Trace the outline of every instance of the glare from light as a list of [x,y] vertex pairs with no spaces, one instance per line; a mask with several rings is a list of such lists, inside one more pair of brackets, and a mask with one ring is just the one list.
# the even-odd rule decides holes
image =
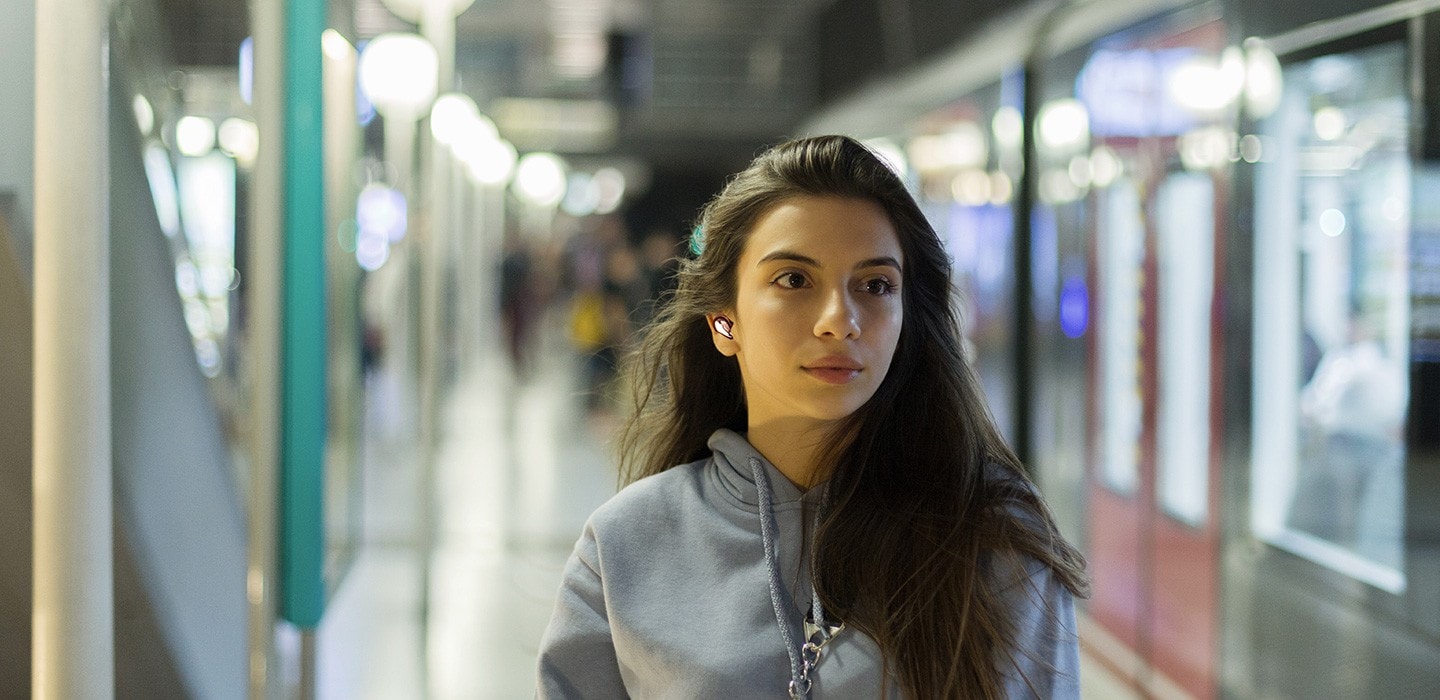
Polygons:
[[199,271],[191,260],[187,257],[181,257],[176,264],[176,287],[183,300],[199,296],[201,287]]
[[1326,235],[1330,237],[1338,237],[1343,233],[1346,227],[1346,217],[1338,209],[1330,208],[1321,213],[1319,217],[1319,223],[1321,231]]
[[439,61],[435,48],[426,40],[418,35],[402,33],[386,33],[369,41],[360,56],[358,70],[361,87],[380,113],[386,118],[416,120],[426,112],[435,98],[437,89]]
[[1202,115],[1212,115],[1234,104],[1244,88],[1245,74],[1244,54],[1236,47],[1227,47],[1219,58],[1203,55],[1196,55],[1180,64],[1167,78],[1167,91],[1174,102],[1190,112]]
[[1072,182],[1077,188],[1084,189],[1089,187],[1091,183],[1091,164],[1089,158],[1085,155],[1081,154],[1071,158],[1067,168],[1067,172]]
[[195,349],[198,363],[204,375],[212,379],[219,376],[220,370],[220,354],[218,345],[213,338],[205,337],[195,341]]
[[359,231],[358,235],[362,240],[368,235],[393,243],[404,239],[407,227],[407,201],[400,191],[378,183],[372,183],[364,188],[357,197],[356,220]]
[[1040,144],[1053,151],[1066,152],[1086,147],[1090,136],[1088,114],[1082,102],[1072,98],[1063,98],[1048,103],[1040,110],[1038,121]]
[[1102,145],[1095,148],[1092,152],[1089,159],[1090,181],[1096,188],[1105,188],[1112,184],[1123,172],[1123,164],[1118,155],[1113,149],[1107,146]]
[[1259,162],[1263,156],[1263,145],[1259,136],[1254,134],[1248,134],[1239,140],[1239,155],[1245,162],[1253,164]]
[[1283,72],[1278,59],[1263,41],[1255,38],[1245,40],[1245,97],[1246,109],[1250,117],[1256,119],[1265,118],[1274,112],[1281,100],[1283,89]]
[[382,0],[383,5],[399,18],[413,24],[421,23],[425,19],[424,14],[427,5],[432,5],[444,10],[448,10],[450,17],[457,17],[472,5],[475,0]]
[[1009,151],[1017,151],[1022,147],[1024,122],[1022,115],[1017,108],[1010,106],[1003,106],[998,109],[992,119],[991,129],[998,148]]
[[1316,111],[1313,118],[1313,127],[1316,134],[1320,139],[1328,141],[1338,140],[1344,135],[1347,125],[1347,121],[1343,111],[1336,107],[1323,107]]
[[247,37],[240,43],[238,59],[238,84],[240,95],[245,104],[253,104],[254,60],[254,42],[253,37]]
[[142,95],[137,94],[132,101],[132,107],[135,117],[137,125],[142,136],[149,136],[154,128],[154,112],[149,100]]
[[990,200],[992,204],[999,205],[1008,204],[1013,196],[1013,183],[1009,175],[1002,171],[995,171],[990,174],[991,185],[990,188],[991,196]]
[[599,194],[599,200],[596,206],[596,213],[602,215],[611,213],[618,209],[625,193],[626,185],[626,179],[620,171],[611,167],[605,167],[596,171],[593,178]]
[[464,151],[460,154],[471,179],[480,184],[490,186],[499,186],[508,183],[515,172],[518,156],[514,146],[507,141],[496,138],[477,140],[474,149]]
[[326,29],[322,34],[322,49],[325,55],[333,60],[342,60],[354,54],[354,49],[343,35],[334,29]]
[[358,265],[363,269],[369,272],[374,272],[384,265],[388,259],[390,247],[388,242],[383,237],[372,236],[360,238],[357,242],[356,257]]
[[180,232],[179,198],[177,184],[168,153],[162,146],[153,143],[145,148],[144,165],[161,231],[169,238],[174,238]]
[[1234,150],[1235,134],[1224,127],[1201,127],[1182,135],[1179,141],[1179,149],[1182,163],[1187,169],[1195,171],[1216,168],[1230,162]]
[[445,145],[453,145],[464,137],[463,133],[472,127],[473,123],[479,118],[479,111],[473,99],[461,93],[448,93],[438,97],[433,104],[430,115],[430,125],[432,134],[436,140]]
[[970,169],[961,172],[952,179],[951,186],[951,193],[956,202],[966,206],[980,206],[985,204],[990,200],[992,185],[990,175],[982,169]]
[[220,147],[222,151],[236,160],[238,164],[244,167],[249,167],[254,164],[258,151],[259,134],[257,126],[252,122],[240,118],[232,117],[226,119],[221,123],[218,134]]
[[564,197],[566,185],[565,166],[562,160],[554,154],[545,152],[534,152],[521,157],[517,163],[514,184],[517,193],[523,201],[535,206],[547,208],[556,206]]
[[1406,211],[1406,204],[1398,197],[1392,196],[1386,198],[1382,204],[1382,215],[1388,220],[1394,222],[1399,222],[1405,217]]
[[903,180],[906,176],[909,166],[906,156],[903,150],[891,140],[886,137],[868,139],[863,142],[890,170]]
[[208,118],[193,115],[180,118],[176,126],[176,144],[182,155],[194,157],[202,156],[210,152],[215,147],[216,139],[216,130],[214,122]]
[[595,213],[600,197],[598,186],[591,175],[583,172],[575,172],[569,176],[566,193],[560,205],[562,211],[574,217],[583,217]]
[[952,172],[961,169],[983,167],[988,156],[985,134],[974,122],[963,121],[958,123],[944,133],[918,136],[911,140],[907,151],[911,165],[920,173]]

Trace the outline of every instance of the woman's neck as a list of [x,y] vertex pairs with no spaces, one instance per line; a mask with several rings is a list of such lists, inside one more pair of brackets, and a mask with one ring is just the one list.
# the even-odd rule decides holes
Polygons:
[[788,420],[774,420],[750,425],[746,437],[750,444],[790,481],[802,490],[807,490],[828,478],[828,473],[822,473],[818,463],[823,442],[828,433],[827,426],[806,421],[802,424]]

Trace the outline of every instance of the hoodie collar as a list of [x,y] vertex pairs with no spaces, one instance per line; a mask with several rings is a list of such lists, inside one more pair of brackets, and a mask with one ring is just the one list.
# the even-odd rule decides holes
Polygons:
[[805,492],[795,485],[767,459],[754,448],[745,437],[731,430],[723,428],[715,431],[706,443],[713,453],[719,478],[727,490],[742,503],[752,507],[758,506],[759,501],[750,464],[750,459],[756,459],[767,472],[774,495],[773,503],[778,506],[807,500],[813,502],[819,498],[823,489],[817,487]]

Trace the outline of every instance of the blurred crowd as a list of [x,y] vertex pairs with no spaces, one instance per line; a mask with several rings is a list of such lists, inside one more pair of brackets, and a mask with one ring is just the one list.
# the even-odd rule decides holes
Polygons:
[[539,242],[523,235],[508,236],[502,263],[500,301],[508,351],[517,375],[523,379],[534,372],[537,332],[544,319],[558,316],[565,326],[570,344],[581,359],[586,389],[585,407],[593,412],[607,410],[616,400],[614,381],[619,361],[641,329],[650,321],[675,283],[683,236],[666,228],[651,228],[637,235],[619,215],[578,219],[574,234]]

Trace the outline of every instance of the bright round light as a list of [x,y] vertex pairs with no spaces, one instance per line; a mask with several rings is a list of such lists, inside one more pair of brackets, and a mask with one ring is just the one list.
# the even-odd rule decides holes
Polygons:
[[448,93],[436,98],[430,114],[430,123],[432,134],[436,140],[443,144],[452,145],[462,138],[462,134],[479,118],[479,111],[474,101],[468,96],[458,93]]
[[1252,38],[1245,42],[1245,92],[1246,108],[1251,118],[1259,119],[1269,116],[1278,106],[1281,100],[1283,89],[1283,72],[1277,57],[1261,40]]
[[970,169],[961,172],[952,179],[951,186],[951,193],[956,202],[966,206],[980,206],[990,201],[992,181],[989,174],[983,170],[975,169]]
[[599,188],[595,182],[592,175],[582,172],[574,172],[569,177],[565,195],[560,205],[562,211],[569,215],[576,217],[583,217],[594,213],[598,206],[600,197]]
[[1023,135],[1023,118],[1019,110],[1010,106],[1004,106],[999,108],[993,117],[991,127],[997,146],[1003,150],[1018,151],[1022,145]]
[[990,188],[991,194],[990,200],[992,204],[999,205],[1004,205],[1010,202],[1013,195],[1013,183],[1010,177],[1004,171],[993,171],[990,176],[991,184]]
[[1053,101],[1040,108],[1039,128],[1040,132],[1040,144],[1051,150],[1068,152],[1088,146],[1090,139],[1090,114],[1085,111],[1085,105],[1075,99],[1067,98]]
[[1319,223],[1322,232],[1329,237],[1337,237],[1342,234],[1346,226],[1346,218],[1343,213],[1336,209],[1332,208],[1326,210],[1320,214]]
[[1345,114],[1337,107],[1323,107],[1315,112],[1313,119],[1313,125],[1315,133],[1320,139],[1328,141],[1338,140],[1344,135],[1347,124]]
[[508,182],[515,172],[518,155],[514,147],[509,142],[496,138],[476,140],[474,147],[461,150],[457,149],[457,154],[466,165],[471,179],[480,184],[492,186],[503,185]]
[[426,40],[415,34],[387,33],[376,37],[367,44],[360,57],[358,69],[361,88],[380,113],[387,118],[416,120],[425,113],[435,98],[437,89],[439,61],[435,48]]
[[142,95],[137,94],[134,98],[132,103],[132,107],[140,133],[144,136],[149,136],[154,127],[154,111],[149,101]]
[[614,168],[608,167],[596,170],[593,179],[599,193],[599,200],[596,207],[596,214],[608,214],[618,209],[626,190],[626,180],[622,172]]
[[472,5],[474,0],[382,0],[382,4],[394,14],[401,19],[411,23],[420,23],[424,18],[424,11],[427,5],[436,5],[449,12],[449,18],[457,17]]
[[1107,187],[1117,179],[1123,170],[1122,162],[1113,149],[1102,145],[1092,151],[1089,161],[1091,181],[1093,185],[1099,188]]
[[208,118],[196,116],[187,116],[181,118],[176,126],[176,143],[181,153],[186,156],[196,157],[205,155],[214,149],[216,141],[216,130],[214,122]]
[[518,195],[528,203],[542,207],[552,207],[558,204],[564,196],[566,187],[565,165],[559,157],[553,154],[544,152],[528,153],[519,160],[516,169],[514,186]]
[[406,199],[399,191],[374,182],[364,188],[357,197],[356,220],[359,229],[358,236],[363,240],[368,236],[390,242],[398,242],[405,236],[407,225]]
[[1259,136],[1254,134],[1248,134],[1241,138],[1239,142],[1239,152],[1242,159],[1248,163],[1257,163],[1263,156],[1263,143]]
[[1234,103],[1243,89],[1246,76],[1246,68],[1243,55],[1237,47],[1228,47],[1218,59],[1206,56],[1196,56],[1180,64],[1168,77],[1166,86],[1172,100],[1183,108],[1194,113],[1209,114],[1225,109]]
[[258,129],[254,123],[243,119],[232,117],[221,122],[218,134],[220,147],[222,151],[234,158],[240,164],[247,167],[253,164],[258,153],[258,142],[259,138]]

